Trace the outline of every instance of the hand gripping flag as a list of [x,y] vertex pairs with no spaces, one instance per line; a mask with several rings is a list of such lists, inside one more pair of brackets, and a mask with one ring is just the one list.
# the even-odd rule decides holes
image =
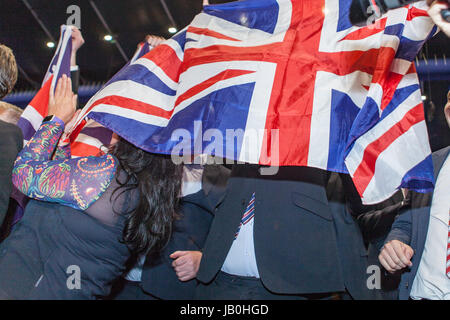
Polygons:
[[206,6],[187,28],[149,53],[131,63],[114,77],[88,102],[78,120],[89,117],[146,151],[165,154],[211,155],[251,163],[279,166],[307,166],[351,174],[364,203],[376,203],[392,195],[400,187],[426,192],[433,187],[432,165],[419,84],[413,61],[424,42],[437,31],[426,12],[426,5],[421,3],[390,11],[368,27],[353,27],[348,18],[351,0],[246,0],[218,5]]

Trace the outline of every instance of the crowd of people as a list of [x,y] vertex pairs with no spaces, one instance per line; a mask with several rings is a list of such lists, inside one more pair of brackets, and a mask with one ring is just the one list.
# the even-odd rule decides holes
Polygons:
[[[280,167],[276,175],[261,175],[261,166],[248,164],[175,165],[169,156],[147,153],[114,133],[106,154],[72,159],[66,137],[77,115],[77,97],[79,70],[76,64],[76,52],[84,43],[82,33],[74,27],[71,77],[63,76],[50,96],[48,114],[34,136],[24,146],[21,130],[16,126],[22,109],[0,101],[0,219],[1,227],[0,260],[0,299],[222,300],[288,300],[413,299],[450,300],[449,222],[450,206],[450,146],[433,154],[436,182],[434,193],[423,194],[403,189],[384,202],[373,206],[363,205],[350,176],[307,167]],[[0,100],[14,89],[18,74],[13,51],[0,44]],[[149,36],[145,39],[155,48],[163,41],[161,37]],[[444,113],[450,127],[450,90]],[[447,5],[430,1],[430,14]],[[439,19],[438,23],[445,33],[447,25]],[[80,279],[71,276],[78,271]]]

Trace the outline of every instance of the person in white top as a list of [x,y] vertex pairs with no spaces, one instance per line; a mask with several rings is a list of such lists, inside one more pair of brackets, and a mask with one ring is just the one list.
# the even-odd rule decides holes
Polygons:
[[[449,234],[450,228],[449,224],[450,214],[450,146],[433,154],[433,160],[435,169],[436,183],[433,194],[425,194],[411,193],[411,208],[399,216],[394,224],[390,233],[380,254],[379,259],[384,268],[390,273],[403,272],[399,292],[399,299],[430,300],[450,300],[450,239]],[[448,102],[444,109],[447,121],[450,127],[450,90],[447,97]]]

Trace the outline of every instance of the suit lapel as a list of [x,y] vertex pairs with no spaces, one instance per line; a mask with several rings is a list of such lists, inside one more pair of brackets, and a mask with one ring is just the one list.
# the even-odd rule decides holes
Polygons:
[[224,198],[226,193],[228,180],[231,171],[225,167],[221,165],[205,165],[202,180],[202,188],[211,209],[214,210],[220,203]]

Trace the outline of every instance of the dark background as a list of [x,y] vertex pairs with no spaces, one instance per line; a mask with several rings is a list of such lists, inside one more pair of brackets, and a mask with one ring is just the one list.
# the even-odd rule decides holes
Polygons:
[[[180,30],[190,23],[194,17],[202,8],[202,0],[165,0],[169,13],[165,11],[162,0],[94,0],[95,4],[98,8],[112,31],[113,35],[123,49],[128,59],[134,54],[137,44],[144,39],[146,34],[154,34],[169,38],[168,28],[174,25]],[[103,36],[108,33],[93,9],[89,0],[27,0],[39,18],[57,42],[59,35],[59,26],[66,23],[68,16],[66,12],[67,7],[74,4],[81,8],[81,28],[86,44],[78,51],[77,62],[81,69],[81,85],[90,85],[107,81],[125,64],[125,60],[114,43],[104,41]],[[55,49],[48,48],[46,44],[50,39],[22,0],[0,0],[0,42],[12,48],[14,52],[21,71],[15,93],[30,90],[35,90],[39,87]],[[442,110],[446,102],[446,97],[450,82],[450,59],[447,67],[447,57],[450,57],[449,39],[442,34],[438,34],[426,44],[419,56],[419,73],[421,80],[423,95],[427,97],[424,102],[432,149],[437,150],[450,144],[450,130],[445,121]],[[225,0],[211,0],[211,4],[229,2]],[[430,71],[429,65],[434,66],[435,71]]]

